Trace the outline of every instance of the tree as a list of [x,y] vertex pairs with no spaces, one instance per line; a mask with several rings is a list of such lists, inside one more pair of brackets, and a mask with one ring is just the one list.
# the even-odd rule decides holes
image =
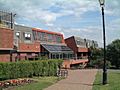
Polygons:
[[110,44],[107,46],[107,60],[109,60],[110,61],[112,65],[116,66],[116,68],[120,68],[120,39],[116,39],[118,40],[115,40]]
[[97,48],[90,47],[89,50],[89,61],[88,66],[95,67],[99,67],[100,68],[103,56],[103,49],[101,48],[97,49]]
[[[104,54],[103,52],[104,52],[103,48],[96,48],[90,47],[89,52],[89,57],[90,55],[89,60],[88,66],[99,68],[103,68],[103,64],[104,64],[103,60],[104,56],[103,58]],[[111,65],[110,61],[107,60],[106,62],[107,68],[110,68]]]

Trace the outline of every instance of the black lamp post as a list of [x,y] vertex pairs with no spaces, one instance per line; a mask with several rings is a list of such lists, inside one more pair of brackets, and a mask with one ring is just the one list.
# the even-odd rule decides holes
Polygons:
[[104,13],[104,5],[105,7],[104,3],[105,5],[105,0],[99,0],[100,6],[102,11],[102,15],[103,27],[103,34],[104,48],[104,59],[103,72],[103,85],[107,84],[107,74],[106,61],[106,43],[105,30],[105,26]]

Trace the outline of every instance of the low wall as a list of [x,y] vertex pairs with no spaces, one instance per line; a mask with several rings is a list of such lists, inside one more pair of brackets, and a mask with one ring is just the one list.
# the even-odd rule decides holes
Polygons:
[[63,68],[68,68],[69,70],[70,66],[71,65],[80,64],[84,64],[88,62],[88,59],[80,59],[76,60],[64,60],[63,63]]

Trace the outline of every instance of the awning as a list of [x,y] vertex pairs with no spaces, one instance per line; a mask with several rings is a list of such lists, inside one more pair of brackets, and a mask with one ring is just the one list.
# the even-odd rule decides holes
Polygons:
[[64,45],[53,45],[45,44],[41,44],[48,52],[53,53],[73,53],[73,51],[68,47]]

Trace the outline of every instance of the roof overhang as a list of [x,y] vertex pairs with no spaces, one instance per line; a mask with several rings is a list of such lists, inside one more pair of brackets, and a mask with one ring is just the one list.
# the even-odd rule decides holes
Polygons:
[[65,45],[57,45],[45,44],[41,44],[48,52],[53,53],[73,53],[73,52],[70,48]]

